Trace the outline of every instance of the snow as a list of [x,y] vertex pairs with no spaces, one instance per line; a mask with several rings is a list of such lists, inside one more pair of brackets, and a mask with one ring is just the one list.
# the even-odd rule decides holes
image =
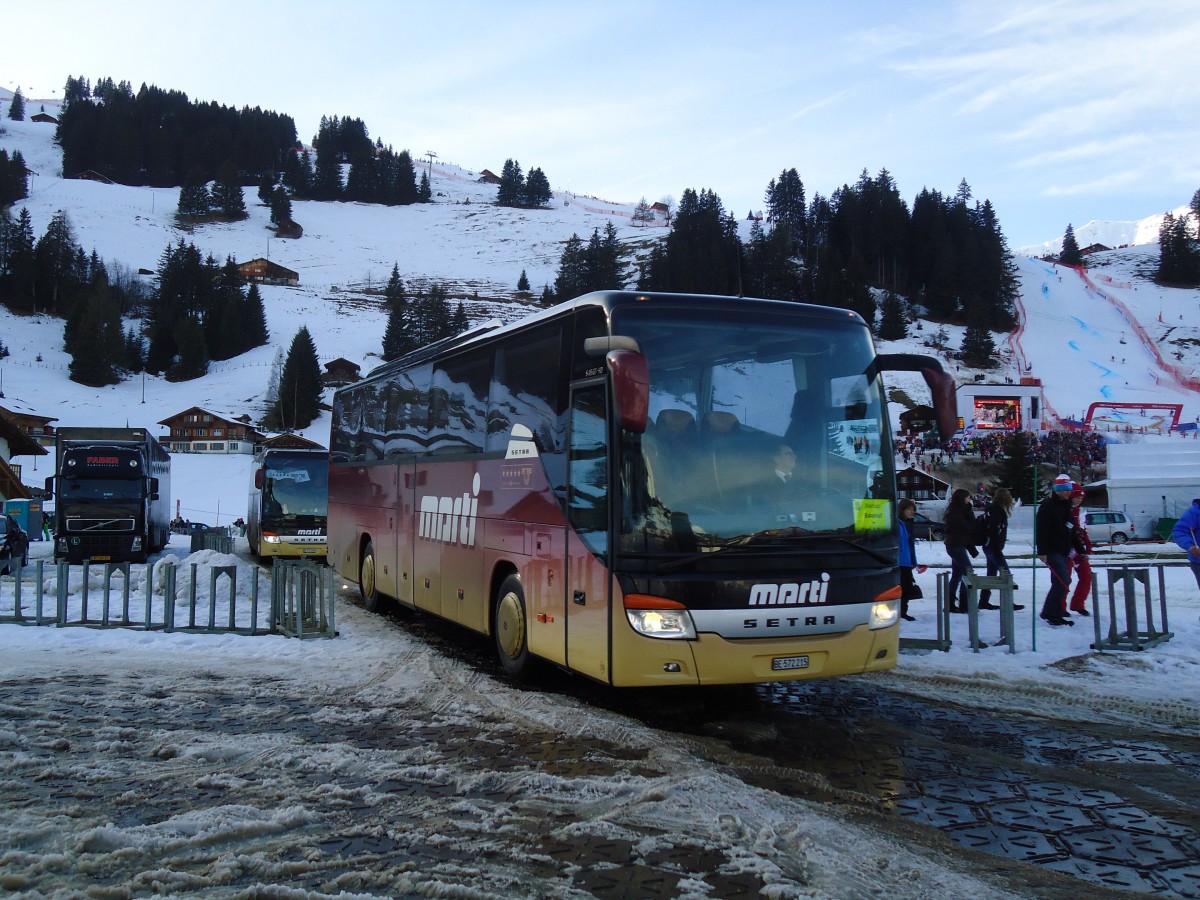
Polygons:
[[[696,840],[737,850],[746,869],[771,870],[781,896],[863,895],[861,861],[880,861],[870,883],[896,897],[1001,895],[950,858],[908,847],[814,805],[747,786],[647,728],[561,695],[526,692],[469,670],[351,602],[354,590],[342,585],[338,638],[329,641],[75,628],[0,626],[0,681],[71,674],[104,682],[147,676],[163,691],[189,697],[203,678],[217,672],[263,704],[270,700],[256,685],[276,679],[286,692],[317,685],[335,722],[353,711],[338,704],[349,696],[374,714],[496,720],[509,729],[611,739],[650,753],[654,772],[583,780],[546,776],[539,787],[526,770],[466,773],[437,758],[404,760],[404,777],[482,777],[533,797],[551,814],[599,807],[613,832],[651,821],[668,844]],[[160,421],[191,406],[257,411],[264,399],[270,363],[306,323],[324,360],[342,356],[369,369],[376,365],[386,314],[361,288],[381,285],[396,262],[407,284],[441,281],[476,294],[467,307],[472,320],[521,315],[512,290],[523,268],[536,292],[553,278],[562,243],[573,231],[585,239],[612,218],[622,240],[634,246],[664,230],[630,226],[631,207],[560,194],[545,211],[502,210],[488,204],[496,188],[477,184],[474,172],[440,163],[431,167],[436,204],[395,209],[353,204],[295,203],[294,212],[306,235],[296,242],[268,238],[266,210],[250,202],[250,221],[182,231],[173,222],[178,192],[61,180],[52,126],[5,121],[0,146],[21,150],[34,175],[27,206],[39,237],[56,209],[67,210],[79,242],[111,263],[152,268],[165,248],[183,238],[219,258],[266,256],[300,273],[300,288],[262,287],[273,344],[213,367],[205,378],[176,385],[150,375],[98,390],[69,382],[59,320],[0,311],[0,338],[13,354],[0,362],[0,402],[56,417],[55,426],[130,424],[162,434]],[[1141,653],[1092,653],[1090,622],[1052,630],[1036,619],[1047,571],[1031,569],[1028,530],[1013,529],[1009,548],[1018,584],[1017,654],[996,645],[976,654],[966,646],[964,617],[952,616],[955,644],[948,653],[904,653],[895,671],[873,677],[890,688],[959,703],[1093,722],[1137,722],[1147,728],[1200,736],[1200,715],[1194,703],[1200,664],[1200,591],[1174,545],[1152,543],[1096,553],[1095,564],[1165,565],[1171,640]],[[1200,395],[1186,384],[1200,351],[1193,321],[1198,292],[1160,289],[1144,277],[1155,261],[1154,246],[1136,246],[1097,257],[1087,276],[1039,260],[1019,258],[1022,326],[1000,346],[1015,379],[1025,366],[1044,383],[1048,404],[1058,416],[1079,416],[1096,400],[1183,404],[1186,422],[1200,415]],[[268,806],[216,802],[146,826],[94,821],[73,845],[45,838],[44,863],[53,870],[55,854],[168,856],[295,830],[316,819],[312,797]],[[174,454],[171,486],[181,516],[221,526],[244,514],[250,457]],[[211,759],[269,753],[285,736],[249,733],[228,744],[199,732],[168,752]],[[363,765],[366,779],[386,776],[386,766],[339,742],[322,745],[320,765],[332,771]],[[185,568],[235,564],[243,591],[249,575],[245,561],[191,553],[178,536],[164,555]],[[0,726],[0,777],[20,777],[30,752],[15,731]],[[918,579],[929,599],[948,560],[941,544],[921,544],[918,555],[932,568]],[[488,893],[488,863],[467,856],[462,862],[463,896]],[[932,600],[914,601],[907,637],[932,635]],[[37,485],[53,471],[49,457],[21,459],[25,483]],[[882,350],[925,352],[928,329]],[[420,823],[434,841],[438,815],[460,820],[467,812],[441,808]],[[330,421],[326,412],[304,434],[326,445]],[[995,639],[996,613],[984,613],[983,640]],[[900,375],[895,381],[919,401],[923,388]],[[213,773],[213,785],[238,786],[238,776]],[[787,867],[799,859],[809,872],[809,883]],[[34,543],[32,556],[47,558],[49,545]],[[73,572],[70,595],[78,598],[81,574]],[[12,602],[9,581],[0,590],[0,604]],[[1139,428],[1151,418],[1132,412],[1129,420]],[[1137,435],[1138,441],[1186,439]]]

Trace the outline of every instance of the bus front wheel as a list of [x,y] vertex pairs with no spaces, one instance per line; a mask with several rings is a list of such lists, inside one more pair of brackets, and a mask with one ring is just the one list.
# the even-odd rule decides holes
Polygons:
[[493,622],[493,634],[498,657],[502,667],[508,676],[516,680],[524,680],[531,674],[533,663],[528,646],[528,626],[523,588],[518,576],[510,575],[503,582],[495,598]]
[[360,565],[360,575],[359,579],[360,589],[365,609],[370,612],[375,612],[379,611],[380,601],[376,578],[376,560],[372,542],[368,540],[363,550]]

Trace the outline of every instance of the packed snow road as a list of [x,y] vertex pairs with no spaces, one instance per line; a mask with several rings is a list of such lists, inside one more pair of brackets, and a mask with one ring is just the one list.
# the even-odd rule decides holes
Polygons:
[[340,638],[331,641],[0,627],[0,887],[21,896],[252,896],[663,897],[1072,896],[1129,888],[1172,896],[1197,896],[1198,822],[1191,808],[1200,760],[1182,740],[1005,715],[897,694],[895,680],[856,679],[730,691],[613,693],[553,675],[540,689],[515,690],[496,677],[484,643],[426,618],[371,616],[342,601]]

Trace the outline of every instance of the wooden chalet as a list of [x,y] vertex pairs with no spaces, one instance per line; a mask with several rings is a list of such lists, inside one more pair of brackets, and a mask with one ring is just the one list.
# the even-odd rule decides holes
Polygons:
[[11,464],[11,459],[16,456],[45,456],[49,452],[31,437],[2,411],[0,411],[0,499],[31,499],[31,492],[21,481],[21,470],[19,465]]
[[49,423],[58,421],[57,417],[47,417],[36,414],[28,407],[18,401],[7,401],[9,405],[0,405],[0,415],[5,417],[15,424],[26,434],[41,446],[48,448],[53,448],[55,444],[55,427]]
[[38,123],[53,124],[57,125],[59,119],[43,111],[30,116],[30,121]]
[[288,432],[275,435],[262,439],[256,448],[256,452],[269,449],[275,449],[326,450],[324,446],[297,433]]
[[224,414],[198,407],[192,407],[158,422],[169,429],[169,433],[159,439],[170,452],[190,452],[236,454],[252,454],[256,445],[263,440],[264,435],[253,427],[249,415]]
[[333,387],[338,387],[357,382],[361,378],[359,365],[340,357],[325,364],[326,372],[321,376],[322,385]]
[[241,264],[237,267],[244,278],[249,282],[254,282],[266,284],[289,285],[293,286],[298,285],[299,281],[298,273],[264,258],[257,258]]
[[898,497],[911,499],[918,502],[925,501],[947,501],[953,485],[931,474],[912,466],[896,472],[896,480]]
[[936,414],[932,407],[924,405],[918,405],[899,414],[900,428],[901,433],[907,435],[922,435],[933,429],[936,424]]
[[500,185],[502,179],[487,169],[483,169],[478,179],[479,183]]

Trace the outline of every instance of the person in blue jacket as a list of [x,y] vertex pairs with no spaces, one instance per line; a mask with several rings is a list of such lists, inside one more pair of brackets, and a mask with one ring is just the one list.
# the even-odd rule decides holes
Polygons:
[[1197,539],[1200,534],[1200,498],[1195,498],[1191,505],[1179,519],[1171,532],[1171,539],[1187,552],[1188,562],[1200,588],[1200,544]]
[[923,595],[914,578],[914,569],[920,573],[924,573],[927,567],[917,563],[915,534],[910,526],[917,510],[913,500],[905,498],[898,501],[899,537],[898,564],[900,568],[901,592],[901,617],[907,621],[915,621],[915,617],[909,614],[908,608],[910,599],[920,599]]

